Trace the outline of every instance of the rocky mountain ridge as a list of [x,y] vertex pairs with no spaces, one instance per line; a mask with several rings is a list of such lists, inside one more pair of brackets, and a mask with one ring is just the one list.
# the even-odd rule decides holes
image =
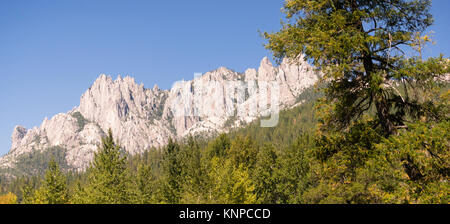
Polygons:
[[282,109],[298,104],[297,97],[307,88],[315,84],[319,76],[317,72],[301,57],[296,61],[286,59],[277,67],[273,66],[267,57],[263,59],[258,69],[249,69],[242,73],[238,73],[223,67],[194,78],[193,80],[176,82],[170,90],[162,90],[156,86],[151,89],[146,89],[143,84],[138,85],[132,77],[118,77],[115,81],[109,76],[101,75],[81,97],[79,106],[68,112],[58,114],[50,119],[45,118],[40,126],[30,129],[20,126],[15,127],[11,137],[12,143],[10,151],[4,156],[0,158],[0,168],[10,168],[16,166],[18,156],[56,146],[66,149],[66,159],[68,166],[76,170],[84,170],[92,159],[102,136],[111,128],[115,138],[126,151],[132,154],[140,153],[149,148],[165,146],[169,138],[180,139],[191,134],[207,134],[223,132],[233,127],[238,127],[252,121],[261,116],[271,114],[271,108]]

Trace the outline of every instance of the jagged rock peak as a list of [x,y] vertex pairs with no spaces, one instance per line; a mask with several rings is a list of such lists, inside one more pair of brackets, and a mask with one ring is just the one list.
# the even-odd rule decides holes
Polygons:
[[136,83],[134,78],[130,76],[128,76],[128,75],[124,77],[123,80],[124,82],[131,83]]
[[240,74],[232,70],[222,66],[217,69],[213,70],[202,75],[199,78],[203,80],[214,81],[220,81],[231,80],[235,80],[237,76],[241,75]]
[[156,83],[153,87],[153,91],[156,92],[160,91],[160,89],[158,85]]
[[25,127],[18,125],[16,126],[15,126],[11,137],[12,145],[12,149],[13,149],[20,145],[21,140],[24,138],[27,132],[27,129]]
[[220,67],[214,71],[221,73],[229,73],[234,72],[232,70],[226,67],[222,66]]
[[112,81],[112,77],[108,75],[104,74],[101,74],[96,80],[94,83],[94,84],[98,82],[101,82]]
[[267,56],[263,58],[260,63],[260,66],[264,66],[267,65],[273,67],[272,63],[271,62]]
[[114,79],[109,75],[103,74],[101,74],[94,82],[91,87],[91,88],[94,86],[111,86],[115,84],[119,84],[119,85],[123,84],[127,84],[130,86],[142,86],[143,88],[143,84],[138,85],[133,77],[126,75],[128,76],[123,77],[120,75],[117,76],[116,80],[112,80]]
[[229,117],[236,111],[237,119],[231,126],[235,127],[255,120],[263,111],[250,111],[250,107],[256,99],[269,98],[268,92],[253,91],[244,97],[232,92],[242,87],[242,81],[255,81],[263,87],[264,82],[276,83],[279,87],[279,101],[281,109],[295,104],[297,96],[302,93],[304,89],[313,85],[318,79],[316,72],[304,60],[296,63],[286,60],[275,68],[267,57],[261,60],[260,67],[256,69],[248,69],[243,73],[239,73],[224,67],[196,76],[193,80],[176,82],[171,89],[162,90],[155,84],[153,89],[145,89],[143,84],[137,85],[134,78],[118,76],[116,80],[106,74],[101,74],[81,97],[79,106],[65,114],[58,114],[50,119],[45,119],[39,128],[35,128],[28,130],[20,126],[15,127],[12,136],[12,147],[9,154],[0,158],[0,167],[13,167],[19,155],[55,146],[59,146],[67,150],[66,158],[69,166],[78,170],[82,170],[89,164],[100,140],[110,127],[113,131],[115,139],[127,152],[132,154],[139,153],[151,148],[163,146],[167,143],[169,138],[179,139],[191,134],[219,133],[227,130]]

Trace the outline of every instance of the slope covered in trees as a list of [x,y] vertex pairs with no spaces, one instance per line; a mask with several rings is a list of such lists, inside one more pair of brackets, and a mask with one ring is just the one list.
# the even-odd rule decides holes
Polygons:
[[[126,155],[114,142],[111,136],[105,139],[91,166],[85,173],[64,175],[66,187],[59,181],[51,181],[53,175],[55,180],[61,178],[54,165],[50,166],[45,177],[41,181],[36,177],[33,183],[30,178],[20,178],[10,185],[3,188],[4,193],[13,192],[21,203],[50,203],[49,198],[57,196],[60,203],[448,203],[449,191],[448,177],[449,171],[449,139],[450,123],[446,121],[434,123],[416,122],[409,128],[387,138],[382,133],[369,115],[351,127],[351,131],[338,133],[331,135],[321,135],[315,127],[318,121],[314,116],[314,100],[297,107],[281,112],[279,125],[273,128],[260,128],[257,121],[244,128],[235,130],[212,139],[204,139],[191,137],[181,142],[172,141],[165,147],[158,149],[150,149],[141,155],[133,156]],[[48,193],[53,189],[67,189],[67,193]],[[407,164],[412,164],[410,169],[406,169]]]

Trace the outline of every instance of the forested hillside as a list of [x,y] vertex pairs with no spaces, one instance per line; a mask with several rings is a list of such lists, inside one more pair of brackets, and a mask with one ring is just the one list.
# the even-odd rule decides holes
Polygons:
[[369,115],[353,126],[349,132],[326,136],[319,133],[313,106],[318,104],[314,99],[321,95],[310,90],[303,95],[308,102],[300,106],[281,112],[279,125],[273,128],[260,128],[258,120],[245,127],[211,139],[204,139],[191,137],[181,142],[171,141],[165,148],[151,149],[138,156],[128,156],[116,146],[111,136],[103,140],[101,148],[90,168],[84,173],[62,173],[56,163],[51,162],[47,171],[42,177],[22,177],[8,184],[2,182],[2,190],[5,198],[13,193],[20,203],[448,203],[449,197],[448,192],[450,122],[446,121],[429,123],[421,122],[412,123],[408,129],[388,138],[383,137],[379,128],[373,125],[374,121]]
[[[223,134],[215,138],[204,139],[200,136],[191,137],[181,142],[174,142],[163,148],[153,148],[146,151],[141,155],[134,156],[126,155],[123,151],[117,155],[125,160],[121,163],[108,165],[122,166],[127,184],[130,184],[123,188],[129,191],[129,199],[122,203],[174,203],[245,203],[247,199],[242,195],[230,201],[231,196],[229,190],[234,191],[232,186],[225,186],[238,181],[244,181],[235,185],[237,192],[231,194],[240,194],[254,188],[250,178],[254,173],[264,171],[263,161],[258,162],[259,171],[255,167],[261,150],[280,154],[295,143],[298,138],[309,139],[316,125],[316,120],[313,114],[315,101],[322,94],[313,88],[309,88],[300,95],[299,100],[305,101],[303,105],[280,112],[280,124],[272,128],[261,128],[259,119],[245,127],[233,130],[228,134]],[[7,181],[2,181],[2,192],[6,193],[10,191],[17,195],[19,201],[37,202],[33,199],[24,199],[24,189],[26,194],[40,194],[33,191],[45,184],[44,172],[43,174],[36,176],[24,175],[11,182]],[[91,169],[84,173],[76,173],[70,172],[66,175],[67,181],[66,187],[71,197],[77,198],[81,190],[87,189]],[[53,154],[47,154],[49,159],[45,162],[36,158],[25,160],[30,167],[42,166],[43,162],[47,166]],[[218,180],[223,181],[223,189],[213,189]],[[182,198],[174,199],[169,199],[166,190]],[[223,180],[211,170],[223,172]],[[59,160],[58,164],[63,165],[58,169],[67,171],[64,167],[64,161]],[[220,170],[225,163],[229,164],[229,170]],[[72,199],[74,203],[89,203],[89,201],[78,201]],[[107,202],[91,201],[93,203],[112,203],[112,201]],[[245,177],[236,176],[238,172]],[[169,184],[169,178],[172,185],[181,185],[176,187]],[[236,169],[230,164],[235,162]],[[252,203],[261,202],[251,199]],[[256,197],[252,191],[250,197]],[[133,189],[139,186],[144,189]],[[173,188],[177,188],[177,192],[173,192]],[[265,177],[258,177],[263,181]],[[252,165],[248,167],[243,163]],[[291,150],[289,153],[297,153]],[[284,157],[290,157],[287,153]],[[259,160],[265,160],[264,156]],[[203,198],[210,194],[209,198]],[[56,155],[56,159],[61,158]]]

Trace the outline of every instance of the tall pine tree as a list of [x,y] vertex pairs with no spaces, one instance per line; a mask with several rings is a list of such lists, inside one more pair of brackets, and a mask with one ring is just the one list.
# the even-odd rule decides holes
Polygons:
[[97,152],[95,153],[93,162],[88,170],[88,185],[85,190],[86,196],[84,203],[105,204],[121,204],[130,203],[132,198],[131,187],[131,182],[127,168],[126,159],[126,155],[120,150],[120,146],[115,143],[113,138],[112,131],[109,129],[107,137],[102,139],[102,143]]
[[66,181],[67,181],[65,175],[61,171],[58,165],[53,158],[49,163],[48,168],[46,172],[44,181],[43,185],[39,190],[43,198],[43,203],[54,204],[66,204],[69,200],[68,191]]
[[165,202],[173,204],[179,203],[181,198],[182,184],[181,185],[182,166],[181,162],[179,158],[180,149],[180,145],[176,142],[170,138],[168,144],[164,149],[164,165],[163,163],[165,175],[164,190],[164,194]]
[[436,120],[442,119],[442,115],[435,107],[435,87],[440,76],[450,72],[449,60],[442,57],[429,59],[425,61],[419,56],[409,57],[414,50],[422,51],[424,43],[431,39],[424,33],[434,20],[430,12],[431,0],[381,0],[377,1],[365,0],[287,0],[284,6],[287,21],[278,33],[264,33],[269,42],[266,46],[279,59],[286,57],[295,58],[302,54],[324,73],[324,78],[327,82],[326,99],[323,109],[327,109],[323,118],[328,129],[344,130],[366,113],[373,109],[376,113],[377,125],[381,127],[385,136],[396,133],[398,129],[406,127],[407,122],[419,119]]
[[149,204],[157,202],[156,199],[157,188],[156,177],[153,175],[151,166],[147,164],[139,164],[137,170],[137,176],[133,179],[135,180],[136,192],[136,198],[135,202],[139,204]]

